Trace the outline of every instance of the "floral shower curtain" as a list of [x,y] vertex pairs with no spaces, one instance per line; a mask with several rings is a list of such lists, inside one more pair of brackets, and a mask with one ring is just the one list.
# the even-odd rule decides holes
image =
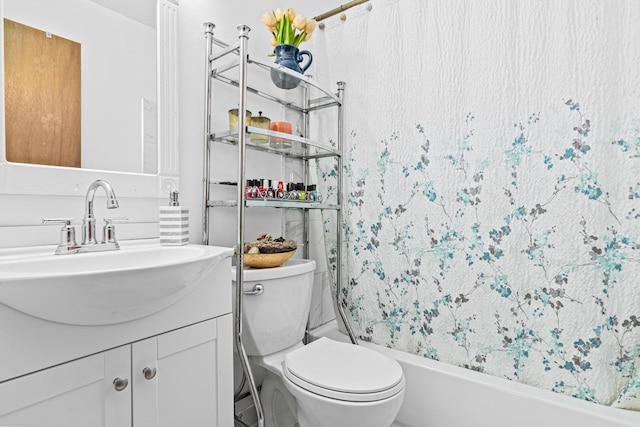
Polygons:
[[[607,4],[594,0],[507,2],[496,0],[372,0],[370,12],[362,5],[344,21],[330,21],[312,44],[315,77],[327,84],[345,80],[344,238],[342,292],[348,317],[360,339],[603,404],[640,410],[640,77],[640,11],[633,0]],[[318,171],[324,194],[335,191],[335,164],[321,163]],[[333,217],[326,217],[325,228],[336,227]]]

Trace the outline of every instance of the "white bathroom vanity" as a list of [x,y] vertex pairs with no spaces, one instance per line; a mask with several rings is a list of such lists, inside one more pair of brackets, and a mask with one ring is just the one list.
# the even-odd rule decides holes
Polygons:
[[[52,247],[0,251],[0,419],[0,425],[23,426],[97,426],[112,427],[233,425],[232,337],[230,265],[231,249],[191,245],[180,248],[164,248],[156,245],[126,245],[117,253],[67,255],[54,257]],[[33,292],[28,296],[36,302],[20,304],[19,286],[43,286],[43,280],[61,288],[56,292]],[[38,265],[45,266],[42,278],[29,271],[25,262],[31,262],[35,272]],[[85,306],[76,312],[64,304],[65,299]],[[123,255],[136,261],[118,270]],[[90,271],[83,271],[76,263],[95,263]],[[104,313],[99,317],[86,317],[91,311]],[[51,309],[50,305],[60,306],[64,314]],[[139,278],[131,284],[130,277]],[[85,310],[91,305],[97,310]],[[104,316],[111,310],[112,316]]]

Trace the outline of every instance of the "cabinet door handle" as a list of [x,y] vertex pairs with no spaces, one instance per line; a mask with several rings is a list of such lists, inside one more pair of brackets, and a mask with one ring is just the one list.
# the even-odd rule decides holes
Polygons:
[[122,391],[126,389],[128,385],[128,379],[124,378],[121,378],[117,377],[113,382],[115,390],[118,391]]
[[156,368],[145,367],[142,371],[145,378],[145,379],[149,380],[153,379],[156,375],[157,371]]

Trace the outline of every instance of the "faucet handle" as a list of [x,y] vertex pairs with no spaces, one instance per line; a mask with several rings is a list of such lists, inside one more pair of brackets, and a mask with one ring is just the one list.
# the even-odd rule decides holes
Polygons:
[[128,222],[129,218],[127,217],[112,217],[108,218],[104,218],[105,224],[103,228],[103,238],[102,243],[112,243],[117,245],[115,233],[115,228],[114,224],[119,223],[124,223]]
[[104,219],[105,225],[111,224],[122,223],[126,223],[129,221],[129,217],[105,217]]
[[64,224],[60,231],[60,239],[59,246],[69,247],[70,246],[76,246],[75,229],[71,224],[72,218],[43,218],[42,221],[43,224],[58,223]]
[[54,223],[61,223],[66,225],[70,225],[73,220],[73,218],[43,218],[42,221],[43,224]]

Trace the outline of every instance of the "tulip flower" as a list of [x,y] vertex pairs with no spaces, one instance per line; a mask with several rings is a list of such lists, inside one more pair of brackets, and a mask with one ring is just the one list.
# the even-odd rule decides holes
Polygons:
[[308,20],[304,29],[304,33],[305,31],[309,36],[313,33],[317,26],[317,22],[313,19],[309,20]]
[[287,8],[284,13],[287,14],[290,21],[291,21],[292,23],[296,16],[294,8]]
[[292,22],[293,26],[299,30],[304,30],[306,26],[307,22],[307,18],[302,15],[297,15],[293,21]]
[[277,25],[276,16],[272,13],[264,13],[266,14],[262,15],[262,20],[265,25],[269,28],[272,33],[271,28],[273,28]]
[[276,19],[276,22],[281,22],[283,14],[283,11],[279,8],[275,10],[274,14]]

